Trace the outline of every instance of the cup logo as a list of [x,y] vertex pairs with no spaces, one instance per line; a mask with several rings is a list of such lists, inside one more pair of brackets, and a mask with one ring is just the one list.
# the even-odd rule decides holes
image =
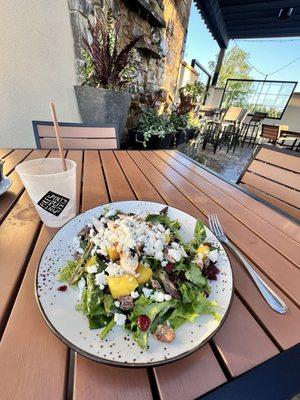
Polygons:
[[37,204],[42,208],[48,212],[55,216],[59,216],[69,202],[69,199],[61,195],[55,193],[51,191],[50,191],[40,199]]

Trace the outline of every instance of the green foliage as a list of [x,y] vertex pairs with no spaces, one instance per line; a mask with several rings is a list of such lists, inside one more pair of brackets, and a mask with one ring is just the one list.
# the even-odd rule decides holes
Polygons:
[[182,115],[186,114],[195,109],[196,105],[200,102],[204,95],[207,93],[205,85],[201,81],[197,81],[192,84],[188,83],[183,87],[179,89],[179,105],[175,108],[174,113],[177,115]]
[[[226,52],[224,58],[221,69],[218,79],[218,86],[225,87],[227,79],[251,79],[250,75],[251,69],[248,62],[250,55],[249,53],[237,47],[233,47],[232,49]],[[216,55],[215,61],[209,61],[209,70],[213,73],[216,67],[218,55]]]
[[174,132],[175,128],[170,120],[170,115],[166,114],[160,114],[153,108],[147,107],[142,110],[138,122],[138,131],[142,133],[144,137],[144,146],[146,147],[147,143],[151,136],[157,136],[160,138],[165,138],[166,134]]
[[81,37],[84,44],[82,51],[82,57],[84,61],[84,65],[81,69],[81,73],[84,80],[83,84],[109,89],[120,90],[130,83],[136,77],[137,63],[131,56],[132,51],[142,36],[137,37],[133,39],[121,49],[118,42],[120,36],[118,30],[115,26],[111,8],[106,15],[102,14],[96,16],[94,22],[81,12],[77,10],[87,21],[90,40],[85,37]]

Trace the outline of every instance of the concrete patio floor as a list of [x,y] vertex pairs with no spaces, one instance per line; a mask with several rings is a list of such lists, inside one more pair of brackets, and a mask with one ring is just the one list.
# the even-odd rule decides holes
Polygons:
[[196,144],[190,143],[177,149],[192,158],[198,162],[222,175],[226,179],[231,181],[235,183],[239,177],[244,168],[248,161],[251,157],[256,147],[253,148],[246,145],[244,148],[238,147],[234,153],[231,151],[226,155],[226,147],[217,150],[216,154],[213,153],[212,147],[208,145],[205,150],[202,150],[202,143],[195,147]]

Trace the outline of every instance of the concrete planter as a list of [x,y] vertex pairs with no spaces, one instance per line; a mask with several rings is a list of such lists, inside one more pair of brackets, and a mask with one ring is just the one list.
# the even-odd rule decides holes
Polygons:
[[81,117],[83,123],[90,124],[108,124],[116,125],[118,130],[119,142],[120,144],[122,137],[124,131],[129,109],[131,100],[131,94],[127,92],[122,92],[86,86],[74,86],[74,88]]

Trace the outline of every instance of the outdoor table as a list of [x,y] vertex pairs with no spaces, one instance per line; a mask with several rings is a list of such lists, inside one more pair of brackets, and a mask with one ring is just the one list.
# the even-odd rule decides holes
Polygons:
[[[291,131],[287,130],[283,130],[280,132],[279,139],[283,139],[281,143],[280,144],[284,146],[285,146],[285,140],[291,138],[289,139],[294,139],[293,143],[290,147],[289,146],[290,150],[294,150],[294,149],[296,146],[298,140],[300,144],[300,132]],[[299,148],[299,143],[298,146]]]
[[88,360],[69,349],[50,331],[39,312],[34,293],[35,273],[43,250],[57,230],[43,226],[14,168],[21,161],[44,157],[58,157],[58,151],[38,150],[2,150],[0,155],[5,161],[5,174],[13,180],[10,191],[0,197],[0,323],[2,339],[0,349],[0,399],[13,399],[100,399],[111,400],[138,399],[189,400],[201,396],[205,399],[275,399],[288,398],[300,391],[299,345],[300,331],[300,230],[297,224],[258,201],[177,151],[67,151],[67,157],[77,162],[77,190],[78,212],[109,202],[138,199],[163,203],[180,209],[207,223],[208,214],[217,213],[228,237],[253,263],[255,269],[288,305],[289,311],[283,315],[274,312],[263,299],[238,260],[228,251],[234,274],[235,295],[228,317],[216,336],[193,354],[173,363],[158,367],[133,369],[108,366]]

